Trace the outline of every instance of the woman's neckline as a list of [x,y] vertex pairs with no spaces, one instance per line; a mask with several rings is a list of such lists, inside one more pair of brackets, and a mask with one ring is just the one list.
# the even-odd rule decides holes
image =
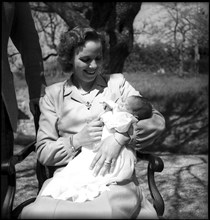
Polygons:
[[74,80],[74,79],[72,74],[71,79],[72,83],[77,89],[81,95],[85,95],[90,94],[91,91],[94,90],[94,82],[96,81],[94,81],[89,85],[91,86],[87,86],[87,89],[84,89],[84,87],[82,87],[82,85],[78,83],[78,82]]
[[87,91],[79,89],[77,90],[79,91],[81,95],[85,95],[90,94],[90,93],[92,89],[92,86],[91,89]]

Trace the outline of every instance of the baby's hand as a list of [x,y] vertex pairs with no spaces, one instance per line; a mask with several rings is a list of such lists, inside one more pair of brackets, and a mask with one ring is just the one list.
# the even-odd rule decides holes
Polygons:
[[109,100],[105,100],[104,102],[103,100],[103,104],[105,108],[104,109],[108,110],[112,110],[114,108],[115,104],[113,101]]

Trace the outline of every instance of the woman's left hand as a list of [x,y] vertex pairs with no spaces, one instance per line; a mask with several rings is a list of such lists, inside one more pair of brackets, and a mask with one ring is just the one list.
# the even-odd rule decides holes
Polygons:
[[94,169],[94,174],[95,176],[98,175],[99,171],[102,176],[106,174],[104,173],[111,172],[114,170],[114,169],[117,158],[120,152],[122,147],[115,139],[113,135],[111,135],[102,141],[99,147],[98,151],[91,164],[90,169]]

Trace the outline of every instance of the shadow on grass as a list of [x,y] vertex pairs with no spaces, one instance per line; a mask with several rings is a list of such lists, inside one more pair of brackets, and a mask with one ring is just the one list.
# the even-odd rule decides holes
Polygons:
[[[208,168],[208,155],[180,155],[178,156],[174,155],[160,156],[164,162],[165,166],[164,170],[160,173],[155,173],[155,178],[157,186],[160,192],[163,197],[165,204],[164,219],[208,219],[208,174],[207,176]],[[144,191],[147,198],[151,200],[148,189],[147,180],[146,166],[141,162],[137,164],[137,176]]]

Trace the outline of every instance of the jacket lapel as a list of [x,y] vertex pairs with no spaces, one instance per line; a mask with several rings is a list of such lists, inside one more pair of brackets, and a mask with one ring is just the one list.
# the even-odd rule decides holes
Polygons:
[[[64,84],[64,97],[68,96],[72,99],[78,102],[83,103],[85,102],[82,95],[81,95],[76,87],[72,82],[71,79],[68,79]],[[106,86],[107,85],[105,80],[99,75],[98,75],[96,79],[95,84],[93,86],[93,90],[91,92],[92,101],[99,93],[103,92],[103,91]]]

